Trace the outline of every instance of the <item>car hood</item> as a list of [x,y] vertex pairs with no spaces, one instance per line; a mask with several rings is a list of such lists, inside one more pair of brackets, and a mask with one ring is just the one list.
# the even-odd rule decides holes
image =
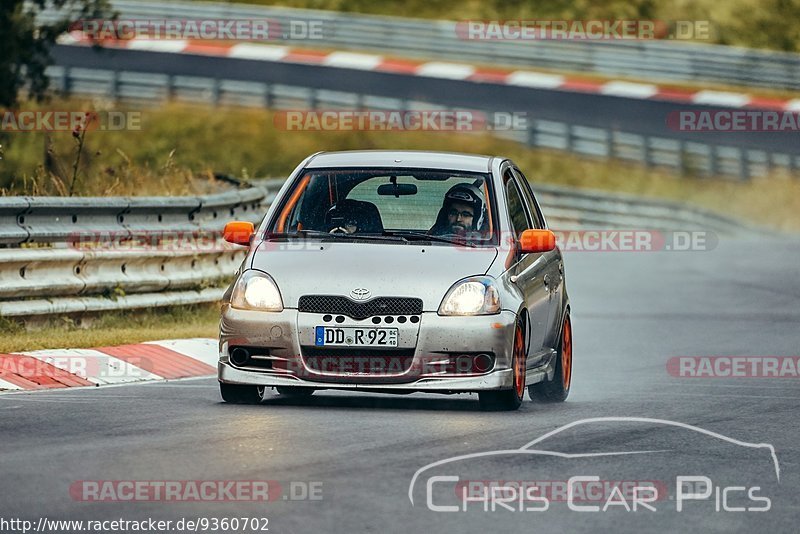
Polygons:
[[270,274],[278,285],[286,308],[296,308],[298,300],[302,295],[343,295],[352,298],[350,291],[362,287],[370,291],[370,298],[381,296],[399,296],[422,298],[424,311],[436,311],[446,291],[458,280],[469,276],[485,274],[497,256],[497,248],[471,248],[435,245],[366,243],[304,242],[261,242],[253,255],[252,267]]

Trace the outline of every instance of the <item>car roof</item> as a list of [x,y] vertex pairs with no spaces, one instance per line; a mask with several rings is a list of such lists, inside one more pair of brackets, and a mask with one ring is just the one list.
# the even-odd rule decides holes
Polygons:
[[486,173],[490,171],[493,156],[457,153],[425,151],[377,150],[350,151],[324,152],[312,156],[305,166],[309,168],[356,167],[385,167],[396,168],[401,167],[452,170]]

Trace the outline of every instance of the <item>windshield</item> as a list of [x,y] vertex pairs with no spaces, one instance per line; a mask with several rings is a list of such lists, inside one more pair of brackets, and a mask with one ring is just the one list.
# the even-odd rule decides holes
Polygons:
[[294,183],[294,188],[283,197],[281,205],[267,230],[267,236],[291,236],[307,238],[334,237],[369,240],[371,236],[390,236],[399,240],[423,240],[444,244],[494,245],[497,225],[494,216],[494,197],[489,174],[454,171],[418,169],[314,169],[303,173]]

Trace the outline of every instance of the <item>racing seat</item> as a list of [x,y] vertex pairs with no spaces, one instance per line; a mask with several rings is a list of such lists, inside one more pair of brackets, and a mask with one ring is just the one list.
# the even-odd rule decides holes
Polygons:
[[329,209],[325,218],[325,224],[328,232],[336,228],[349,225],[353,225],[357,227],[356,233],[382,233],[384,228],[378,208],[373,203],[348,199],[339,202]]

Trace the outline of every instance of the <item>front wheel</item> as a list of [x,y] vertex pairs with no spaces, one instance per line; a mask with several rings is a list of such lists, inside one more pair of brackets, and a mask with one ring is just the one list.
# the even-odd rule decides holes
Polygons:
[[521,321],[518,321],[515,329],[514,338],[514,344],[512,360],[512,365],[514,381],[512,389],[496,391],[484,391],[479,393],[479,401],[482,408],[487,410],[508,411],[517,410],[521,405],[523,401],[525,391],[526,369],[526,360],[523,325]]
[[263,400],[265,388],[260,386],[253,386],[234,384],[230,384],[219,382],[220,392],[223,400],[228,403],[239,404],[258,404]]
[[529,386],[529,393],[532,399],[539,400],[543,402],[562,402],[566,400],[570,391],[572,375],[572,335],[571,320],[569,315],[567,315],[563,325],[554,375],[552,380],[546,380]]

